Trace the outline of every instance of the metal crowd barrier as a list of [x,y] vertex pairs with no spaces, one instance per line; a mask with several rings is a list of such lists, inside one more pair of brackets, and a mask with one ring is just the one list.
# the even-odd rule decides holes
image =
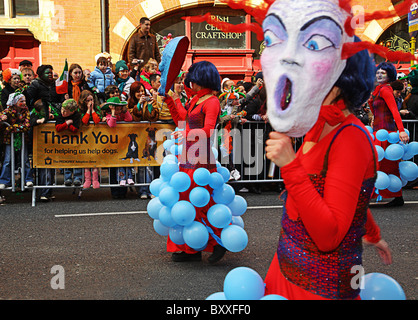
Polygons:
[[[265,142],[268,138],[269,133],[272,131],[270,124],[262,121],[248,121],[244,124],[231,130],[232,142],[232,151],[231,155],[223,156],[222,151],[217,139],[222,132],[218,130],[212,145],[218,149],[218,161],[224,166],[231,170],[235,169],[240,173],[240,178],[236,180],[232,179],[228,183],[235,184],[242,184],[265,183],[273,182],[278,183],[284,181],[281,177],[279,168],[276,169],[273,176],[269,177],[270,162],[265,156]],[[16,175],[20,173],[20,190],[32,189],[32,206],[36,206],[37,194],[37,190],[46,189],[72,189],[74,194],[78,192],[78,197],[82,197],[84,179],[84,169],[82,169],[82,182],[81,186],[64,186],[64,171],[60,169],[32,169],[35,175],[33,187],[26,187],[25,182],[25,168],[24,157],[26,145],[24,141],[24,134],[22,133],[21,163],[20,167],[16,168],[15,161],[15,152],[11,152],[11,172],[13,173],[11,179],[12,185],[4,189],[12,192],[16,192]],[[159,174],[159,167],[134,167],[134,173],[133,175],[134,185],[126,185],[127,188],[136,189],[142,186],[149,186],[150,182],[146,182],[146,174],[140,175],[138,174],[140,170],[146,171],[152,168],[153,174],[153,178],[158,178]],[[117,168],[99,168],[100,188],[122,187],[117,183],[112,183],[110,175],[113,170],[117,170]],[[418,120],[403,120],[405,128],[409,130],[410,134],[410,141],[418,141]],[[41,185],[40,178],[40,170],[51,170],[51,176],[47,176],[45,183]],[[302,145],[303,138],[293,139],[295,151]],[[418,164],[418,155],[411,160]],[[12,132],[11,139],[12,146],[14,142],[14,135]]]

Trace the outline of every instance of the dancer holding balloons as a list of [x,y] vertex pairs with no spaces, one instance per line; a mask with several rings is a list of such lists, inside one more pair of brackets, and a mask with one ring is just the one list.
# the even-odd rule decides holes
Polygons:
[[[179,156],[180,172],[186,173],[190,178],[191,184],[187,191],[180,194],[180,204],[186,206],[189,199],[194,204],[196,212],[193,225],[188,226],[188,230],[205,227],[201,222],[203,221],[211,227],[215,235],[220,236],[220,230],[209,223],[207,217],[208,210],[215,203],[210,195],[213,189],[202,180],[199,184],[199,179],[206,180],[209,174],[217,171],[215,158],[212,151],[210,138],[214,132],[219,118],[220,110],[219,101],[213,93],[220,90],[220,76],[215,66],[211,62],[203,61],[194,64],[190,67],[184,83],[193,89],[195,95],[184,108],[179,97],[174,95],[174,99],[167,95],[165,100],[170,109],[171,114],[176,125],[183,130],[173,132],[173,138],[184,142],[185,147]],[[177,262],[201,260],[201,249],[214,253],[207,260],[212,263],[219,261],[225,255],[226,249],[220,245],[211,237],[206,240],[207,244],[204,248],[192,248],[186,244],[181,245],[175,244],[169,236],[167,244],[167,252],[173,252],[172,260]],[[175,216],[178,209],[173,207],[172,216]],[[195,150],[190,158],[190,149]],[[195,245],[199,244],[198,238]],[[181,207],[180,211],[185,210]]]
[[[397,71],[394,65],[389,62],[383,62],[377,67],[376,76],[376,80],[378,85],[375,89],[369,102],[374,117],[373,124],[373,130],[375,134],[375,144],[381,148],[391,154],[393,152],[387,148],[402,148],[398,145],[391,145],[391,143],[395,143],[399,141],[405,145],[409,142],[409,137],[404,128],[400,114],[398,110],[397,106],[390,83],[396,80]],[[392,159],[383,158],[379,163],[379,170],[389,175],[395,175],[394,179],[401,181],[399,170],[399,162]],[[380,196],[384,198],[395,198],[390,202],[385,206],[402,206],[404,202],[402,194],[402,188],[397,188],[390,191],[389,189],[379,190]]]

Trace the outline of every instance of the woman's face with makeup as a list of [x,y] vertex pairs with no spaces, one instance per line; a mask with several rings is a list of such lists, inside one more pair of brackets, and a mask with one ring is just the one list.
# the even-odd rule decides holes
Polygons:
[[350,39],[344,31],[344,25],[347,15],[339,6],[337,0],[283,0],[273,3],[263,24],[266,48],[263,52],[261,60],[267,93],[267,103],[269,120],[275,130],[294,137],[300,137],[307,133],[317,120],[322,103],[338,79],[344,69],[346,61],[341,59],[342,45]]

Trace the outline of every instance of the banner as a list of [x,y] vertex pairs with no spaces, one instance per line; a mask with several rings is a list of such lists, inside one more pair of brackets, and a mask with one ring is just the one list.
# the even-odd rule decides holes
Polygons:
[[175,130],[175,124],[149,123],[118,123],[116,127],[111,128],[106,124],[101,124],[85,126],[81,126],[77,134],[70,131],[56,132],[54,123],[35,126],[33,136],[33,168],[74,168],[113,167],[158,166],[163,162],[164,153],[163,142],[170,138],[170,134]]
[[418,5],[415,3],[411,5],[410,11],[408,15],[408,21],[409,31],[410,37],[416,37],[418,33]]

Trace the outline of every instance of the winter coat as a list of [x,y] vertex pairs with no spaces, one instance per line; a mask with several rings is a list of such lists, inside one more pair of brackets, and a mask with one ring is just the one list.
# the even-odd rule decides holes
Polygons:
[[161,60],[161,56],[160,52],[155,35],[150,34],[144,35],[140,29],[131,39],[129,43],[129,62],[131,63],[134,58],[142,60],[144,61],[139,65],[139,70],[147,63],[150,58],[154,58],[159,64]]
[[88,81],[89,86],[91,89],[96,88],[100,91],[98,92],[104,93],[105,88],[110,85],[115,85],[115,77],[110,68],[107,68],[104,74],[102,73],[100,69],[96,66],[94,70],[90,73],[90,77]]

